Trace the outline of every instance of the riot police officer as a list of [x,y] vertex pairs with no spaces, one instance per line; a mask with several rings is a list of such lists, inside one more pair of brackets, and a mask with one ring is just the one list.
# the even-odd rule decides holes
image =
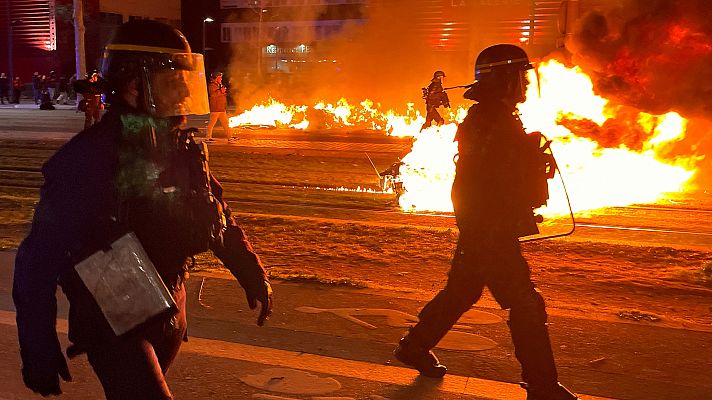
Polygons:
[[452,188],[452,200],[460,234],[446,285],[420,312],[419,321],[401,340],[394,353],[397,359],[419,370],[422,375],[441,378],[447,371],[431,351],[463,314],[477,302],[486,285],[500,306],[510,310],[508,323],[515,349],[515,355],[522,367],[522,376],[529,400],[571,400],[577,397],[558,383],[558,377],[546,324],[547,318],[543,298],[530,279],[530,269],[520,250],[518,238],[538,232],[533,209],[540,206],[530,182],[537,182],[527,161],[537,157],[530,153],[527,136],[516,113],[516,105],[525,100],[527,81],[526,70],[531,69],[527,54],[519,47],[512,45],[496,45],[483,50],[477,58],[475,67],[476,83],[465,94],[466,98],[477,101],[459,127],[456,136],[459,151],[454,182]]
[[[45,163],[42,170],[45,178],[29,235],[19,247],[15,266],[13,290],[24,381],[27,387],[45,396],[61,393],[59,378],[71,379],[56,333],[56,289],[58,281],[69,300],[69,357],[85,352],[104,389],[107,399],[173,399],[164,376],[186,335],[185,280],[189,258],[197,253],[210,249],[235,276],[244,289],[251,309],[262,303],[257,324],[262,325],[271,312],[271,289],[265,270],[223,198],[221,186],[209,172],[205,145],[194,142],[192,130],[181,129],[187,115],[209,113],[202,55],[193,53],[182,33],[165,24],[148,20],[134,20],[120,26],[104,53],[102,73],[109,85],[111,108],[101,121],[76,135]],[[128,230],[135,234],[174,299],[177,313],[161,315],[123,335],[116,335],[72,266],[84,256],[104,247],[119,233]]]
[[444,124],[444,118],[439,113],[437,109],[441,106],[448,108],[450,107],[449,99],[447,94],[443,88],[443,81],[446,77],[443,71],[438,70],[434,72],[431,82],[428,87],[423,89],[423,97],[426,102],[426,119],[420,130],[423,130],[431,125],[433,121],[440,125]]

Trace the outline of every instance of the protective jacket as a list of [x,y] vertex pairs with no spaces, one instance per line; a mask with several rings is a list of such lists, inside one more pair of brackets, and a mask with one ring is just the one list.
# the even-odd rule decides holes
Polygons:
[[441,106],[450,107],[448,94],[444,91],[441,81],[434,78],[427,88],[425,95],[426,105],[429,107],[437,107]]
[[[178,284],[184,275],[188,257],[209,248],[218,256],[246,290],[252,286],[263,285],[267,278],[261,263],[222,198],[222,188],[216,179],[207,171],[215,213],[200,211],[187,194],[190,183],[180,182],[178,177],[185,176],[185,159],[191,157],[176,150],[193,138],[170,136],[164,140],[163,150],[153,155],[141,151],[140,142],[147,138],[137,134],[146,117],[137,116],[129,106],[117,102],[99,123],[75,136],[44,164],[42,171],[45,179],[29,233],[18,249],[14,274],[13,297],[16,306],[18,333],[23,364],[41,363],[51,346],[56,346],[56,290],[58,281],[70,302],[69,339],[80,348],[106,345],[116,338],[92,298],[72,268],[74,263],[109,243],[125,230],[134,231],[169,289]],[[222,227],[206,233],[204,248],[196,244],[195,233],[190,228],[197,220],[205,225]],[[207,214],[216,221],[200,221]]]
[[209,102],[209,107],[211,112],[225,112],[227,107],[227,89],[223,84],[219,84],[215,81],[211,81],[208,86]]
[[476,104],[472,106],[463,122],[459,125],[455,139],[458,143],[458,154],[455,179],[452,188],[452,200],[458,224],[461,228],[516,237],[537,233],[536,223],[534,219],[533,208],[538,207],[532,199],[535,169],[538,155],[532,148],[531,143],[513,107],[495,100]]

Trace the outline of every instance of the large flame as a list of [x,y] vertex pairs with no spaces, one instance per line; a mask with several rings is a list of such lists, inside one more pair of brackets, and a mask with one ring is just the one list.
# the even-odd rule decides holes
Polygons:
[[[628,118],[630,112],[612,104],[607,100],[594,94],[592,82],[578,67],[569,68],[553,59],[539,66],[538,71],[530,71],[529,78],[531,82],[527,95],[528,100],[518,107],[527,132],[541,131],[552,141],[551,147],[557,159],[560,172],[566,183],[573,211],[579,211],[638,203],[652,203],[661,199],[665,193],[683,190],[685,183],[693,176],[696,157],[678,157],[669,161],[659,156],[668,144],[684,139],[686,120],[677,113],[658,115],[636,112],[632,120],[617,120],[622,117]],[[453,158],[458,150],[452,142],[456,126],[451,124],[436,128],[431,128],[415,135],[416,139],[412,152],[404,158],[403,181],[407,192],[399,201],[404,210],[421,211],[452,211],[450,189],[454,175]],[[641,133],[640,143],[633,149],[623,144],[608,148],[601,144],[613,141],[604,135],[597,138],[595,134],[608,133],[603,127],[615,120],[615,126]],[[567,197],[559,180],[552,180],[549,185],[550,201],[540,212],[546,216],[569,212]],[[460,122],[464,116],[461,109],[452,117]],[[586,138],[579,130],[567,127],[586,127]],[[612,134],[626,134],[617,131]]]
[[[590,210],[607,206],[622,206],[637,203],[651,203],[661,200],[666,193],[681,191],[693,175],[697,157],[664,158],[670,143],[684,139],[687,120],[675,112],[654,115],[617,105],[595,94],[591,79],[577,67],[570,68],[555,60],[549,60],[530,72],[527,100],[518,107],[527,132],[541,131],[552,142],[551,147],[556,157],[561,175],[566,183],[574,211]],[[367,99],[354,106],[343,99],[333,104],[322,101],[311,106],[301,105],[288,106],[271,99],[267,103],[256,106],[240,115],[230,119],[230,126],[256,125],[310,129],[344,127],[383,130],[394,136],[409,136],[415,139],[410,153],[403,158],[400,176],[406,191],[399,199],[400,206],[406,211],[452,211],[450,191],[455,172],[454,158],[457,152],[457,144],[454,140],[457,124],[466,117],[467,107],[460,107],[449,110],[449,124],[420,129],[425,119],[411,102],[404,113],[380,109],[380,104]],[[550,202],[538,212],[548,215],[567,213],[570,208],[558,176],[549,184]]]

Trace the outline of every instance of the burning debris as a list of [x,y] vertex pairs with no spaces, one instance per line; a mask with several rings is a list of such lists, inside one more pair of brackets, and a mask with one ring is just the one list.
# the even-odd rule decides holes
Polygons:
[[[695,157],[678,157],[673,160],[658,159],[668,144],[683,139],[685,132],[685,119],[677,114],[654,115],[612,105],[608,100],[594,94],[591,80],[579,68],[568,68],[555,60],[541,64],[539,71],[540,90],[532,84],[527,101],[519,106],[527,131],[542,131],[553,140],[552,147],[557,155],[562,173],[571,184],[572,202],[576,211],[619,205],[657,201],[663,193],[679,191],[694,173]],[[419,133],[424,118],[411,106],[405,115],[380,111],[369,102],[362,103],[360,108],[352,106],[342,99],[336,106],[323,104],[318,107],[331,117],[330,126],[346,127],[366,124],[372,128],[386,130],[392,135],[414,137],[413,150],[404,157],[397,175],[384,174],[381,190],[396,192],[402,209],[410,211],[452,211],[450,189],[454,175],[457,146],[454,140],[457,125],[453,123],[428,128]],[[256,106],[251,110],[230,120],[233,127],[241,121],[261,122],[270,121],[273,126],[309,126],[302,106],[289,106],[273,101],[267,106]],[[562,188],[553,181],[550,188],[552,200],[541,212],[547,215],[567,213],[568,208]],[[451,113],[450,120],[460,122],[467,111],[463,107]],[[271,114],[268,118],[256,111]]]
[[[541,131],[552,141],[551,148],[556,155],[561,173],[569,185],[574,212],[604,207],[657,202],[667,193],[684,190],[695,173],[700,156],[670,153],[670,148],[685,138],[688,121],[675,111],[657,115],[618,103],[595,94],[592,79],[578,67],[568,67],[555,59],[540,64],[536,72],[531,71],[528,99],[518,107],[527,132]],[[425,118],[409,103],[406,112],[382,111],[379,104],[366,100],[354,105],[342,99],[335,103],[319,102],[312,106],[288,105],[271,100],[231,119],[230,126],[253,126],[257,125],[298,129],[340,128],[381,130],[392,136],[411,136],[414,140],[411,152],[400,160],[397,174],[379,174],[382,191],[396,193],[400,206],[407,211],[452,211],[450,191],[454,176],[457,145],[454,141],[457,125],[467,113],[465,106],[450,110],[449,123],[420,130]],[[568,214],[569,208],[563,188],[556,178],[549,183],[551,196],[548,205],[537,211],[546,216]],[[313,115],[320,115],[315,124]]]

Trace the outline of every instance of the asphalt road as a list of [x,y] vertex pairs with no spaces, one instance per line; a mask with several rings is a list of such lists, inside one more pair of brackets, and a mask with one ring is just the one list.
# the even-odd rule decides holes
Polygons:
[[[518,369],[502,311],[486,306],[473,309],[436,351],[451,371],[444,381],[417,378],[417,374],[392,359],[391,349],[427,299],[411,294],[368,289],[347,289],[326,285],[276,282],[276,313],[266,328],[254,326],[254,313],[249,310],[235,281],[216,276],[194,275],[188,280],[190,339],[167,376],[177,399],[308,399],[312,400],[387,399],[524,399],[524,393],[518,386]],[[661,322],[626,322],[595,314],[574,316],[553,311],[549,323],[562,381],[579,392],[602,398],[641,400],[711,399],[712,333],[702,328],[682,328]],[[709,208],[698,204],[693,207],[654,208],[620,208],[588,218],[576,236],[597,237],[599,241],[625,241],[710,249],[712,233],[705,229]],[[407,142],[375,133],[267,131],[243,132],[235,151],[295,149],[319,152],[360,152],[367,149],[395,155],[407,147]],[[0,400],[37,398],[22,387],[10,289],[14,253],[0,253],[0,382]],[[0,109],[0,141],[43,140],[67,140],[82,126],[83,118],[69,110],[44,111],[21,109]],[[75,381],[65,385],[66,398],[83,400],[101,398],[100,386],[82,356],[70,362]],[[447,216],[418,215],[384,212],[377,223],[453,227],[453,219]],[[358,215],[371,210],[336,210],[322,206],[305,217],[358,220]],[[58,329],[66,345],[66,302],[61,301]],[[192,126],[204,127],[205,118],[192,118]],[[302,205],[289,214],[299,217],[306,213]],[[269,206],[255,206],[252,212],[269,212]],[[225,141],[215,146],[230,146]]]
[[[422,306],[423,300],[404,293],[393,293],[368,289],[347,289],[321,285],[277,282],[274,290],[278,293],[276,313],[264,328],[254,325],[256,314],[247,308],[240,289],[234,280],[214,276],[192,275],[188,282],[189,339],[167,377],[177,399],[309,399],[314,400],[385,399],[490,399],[517,400],[526,397],[518,385],[518,366],[514,358],[503,311],[481,306],[470,311],[438,347],[437,353],[450,369],[444,381],[419,378],[412,370],[405,368],[390,355],[394,345]],[[588,398],[612,398],[637,400],[712,399],[712,384],[709,380],[709,371],[712,366],[712,332],[678,329],[650,323],[626,323],[554,314],[550,316],[550,329],[559,367],[561,380]],[[34,399],[22,386],[10,288],[13,253],[0,253],[0,382],[0,399]],[[82,356],[69,361],[75,380],[64,385],[67,399],[101,399],[100,386]],[[62,342],[66,344],[66,303],[60,294],[59,329]]]
[[[666,206],[638,207],[614,207],[577,216],[577,233],[569,240],[653,246],[662,246],[700,250],[712,250],[712,225],[706,223],[712,216],[712,196],[708,193],[698,193]],[[219,127],[215,132],[216,142],[213,148],[255,153],[264,152],[277,154],[326,155],[332,156],[340,154],[363,157],[363,153],[376,154],[394,160],[397,156],[406,154],[410,148],[410,139],[389,137],[382,132],[337,130],[302,132],[304,131],[276,129],[239,130],[240,141],[230,145]],[[50,111],[27,108],[12,108],[0,105],[0,146],[6,141],[45,140],[61,142],[69,139],[83,127],[83,115],[67,108]],[[382,215],[381,222],[397,225],[437,227],[448,229],[455,228],[454,219],[449,215],[416,215],[390,211]],[[289,215],[302,216],[307,213],[311,218],[336,219],[348,218],[359,222],[360,216],[373,210],[348,209],[341,208],[334,210],[324,205],[313,205],[305,204],[297,199],[292,210],[285,212]],[[247,213],[270,213],[269,202],[259,204],[242,206],[241,210]],[[570,221],[562,221],[547,228],[549,233],[561,233],[570,230]],[[191,116],[188,125],[204,131],[208,120],[201,116]],[[244,181],[231,182],[237,184],[261,184],[246,177]],[[282,182],[282,186],[300,185],[298,182]],[[281,204],[282,214],[287,205]]]

